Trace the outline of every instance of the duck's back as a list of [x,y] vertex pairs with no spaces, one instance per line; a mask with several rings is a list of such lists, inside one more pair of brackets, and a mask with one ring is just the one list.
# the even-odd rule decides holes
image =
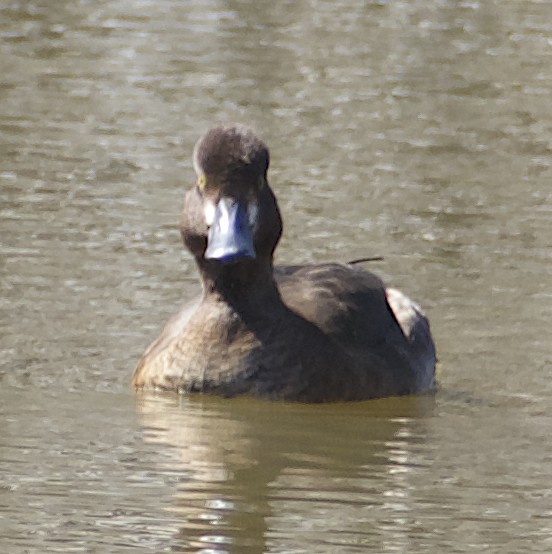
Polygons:
[[356,371],[367,371],[377,374],[382,389],[377,395],[416,393],[431,388],[434,384],[435,350],[427,319],[418,305],[395,289],[387,289],[382,281],[372,273],[356,266],[331,263],[307,266],[285,266],[276,268],[275,275],[284,303],[297,314],[314,324],[331,340],[336,342],[354,362]]

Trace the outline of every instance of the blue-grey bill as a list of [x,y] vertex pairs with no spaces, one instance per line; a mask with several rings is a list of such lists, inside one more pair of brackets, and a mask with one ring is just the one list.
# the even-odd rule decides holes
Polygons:
[[232,199],[223,197],[218,202],[215,210],[214,219],[208,234],[208,245],[204,255],[205,259],[217,260],[223,263],[232,263],[244,258],[256,258],[253,240],[253,236],[248,217],[247,206],[242,202]]

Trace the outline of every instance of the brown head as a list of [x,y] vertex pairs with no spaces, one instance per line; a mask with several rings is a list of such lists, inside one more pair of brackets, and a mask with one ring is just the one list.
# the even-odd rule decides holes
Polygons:
[[196,186],[186,194],[181,223],[181,233],[186,246],[194,256],[206,285],[211,287],[221,280],[249,283],[260,275],[272,274],[272,256],[282,232],[282,222],[276,200],[267,180],[269,153],[267,148],[250,128],[240,125],[229,125],[212,128],[199,140],[194,149],[193,162],[197,178]]

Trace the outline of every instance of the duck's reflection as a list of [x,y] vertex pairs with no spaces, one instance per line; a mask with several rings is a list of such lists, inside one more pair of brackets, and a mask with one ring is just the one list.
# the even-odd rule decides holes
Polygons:
[[408,511],[408,475],[425,465],[416,446],[423,442],[424,417],[433,409],[434,399],[430,397],[392,399],[356,404],[310,405],[275,403],[246,399],[227,400],[208,397],[186,397],[143,395],[137,397],[137,408],[142,417],[145,441],[159,445],[159,470],[178,475],[179,482],[171,509],[182,523],[172,551],[231,552],[259,552],[271,550],[332,551],[339,549],[341,542],[384,546],[385,538],[373,525],[385,515],[381,511]]

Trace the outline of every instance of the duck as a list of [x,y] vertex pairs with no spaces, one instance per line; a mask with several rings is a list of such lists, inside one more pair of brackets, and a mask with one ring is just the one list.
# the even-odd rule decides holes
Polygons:
[[193,166],[198,180],[185,196],[179,224],[184,244],[196,262],[203,293],[188,302],[172,317],[138,362],[133,373],[132,385],[136,391],[149,390],[212,394],[225,397],[252,396],[266,399],[310,403],[359,401],[392,396],[421,394],[435,389],[436,350],[428,319],[419,305],[397,289],[388,286],[375,274],[354,263],[328,263],[280,266],[273,265],[274,253],[282,234],[282,218],[276,197],[268,182],[269,149],[250,127],[239,123],[212,127],[198,140],[193,151]]

